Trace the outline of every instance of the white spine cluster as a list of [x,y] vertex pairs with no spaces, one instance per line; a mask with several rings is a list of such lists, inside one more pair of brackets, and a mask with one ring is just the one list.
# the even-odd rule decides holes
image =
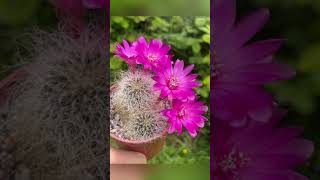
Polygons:
[[133,73],[129,71],[122,74],[111,90],[111,132],[123,138],[130,140],[146,140],[151,138],[162,133],[166,127],[166,122],[164,118],[161,114],[162,107],[158,104],[162,103],[159,100],[159,94],[152,90],[154,83],[151,74],[139,70]]

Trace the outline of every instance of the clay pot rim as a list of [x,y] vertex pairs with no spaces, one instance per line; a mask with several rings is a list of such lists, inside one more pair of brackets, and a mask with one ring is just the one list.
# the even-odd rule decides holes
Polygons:
[[152,143],[152,142],[162,138],[166,137],[167,133],[167,130],[164,130],[162,133],[155,136],[151,138],[144,140],[130,140],[122,138],[119,137],[112,133],[110,133],[110,136],[114,139],[121,142],[128,144],[138,145],[139,144],[145,144]]
[[[152,142],[162,138],[166,137],[166,136],[168,133],[167,129],[164,129],[164,131],[162,133],[158,134],[155,136],[151,138],[144,140],[130,140],[119,137],[114,134],[110,132],[110,136],[114,139],[121,142],[128,144],[132,144],[136,145],[141,144],[145,144],[152,143]],[[116,84],[112,84],[110,87],[110,94],[117,86]]]

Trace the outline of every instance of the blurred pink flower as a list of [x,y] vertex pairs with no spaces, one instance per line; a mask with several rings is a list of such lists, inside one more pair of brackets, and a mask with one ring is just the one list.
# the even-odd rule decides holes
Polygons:
[[[279,80],[288,79],[294,76],[295,72],[287,66],[274,62],[272,56],[281,46],[283,40],[277,39],[266,40],[252,43],[248,43],[251,38],[262,28],[269,18],[269,11],[265,9],[261,9],[242,19],[236,23],[236,0],[217,0],[213,2],[213,45],[213,62],[211,65],[211,80],[212,84],[211,91],[211,102],[214,106],[212,113],[214,119],[218,119],[230,122],[234,126],[242,126],[246,124],[248,119],[257,120],[261,120],[268,119],[272,113],[273,99],[271,95],[265,91],[263,86],[271,82]],[[260,118],[263,116],[267,118]]]
[[107,6],[107,4],[108,0],[82,0],[83,2],[83,4],[86,8],[91,9],[102,8],[106,8]]
[[183,126],[188,130],[189,134],[193,137],[197,136],[197,133],[198,129],[204,127],[204,123],[207,119],[202,115],[207,112],[208,108],[209,107],[205,106],[203,102],[191,101],[183,102],[179,100],[173,100],[172,107],[172,109],[169,109],[163,110],[163,114],[167,117],[168,117],[168,121],[170,126],[168,132],[168,133],[172,133],[176,131],[177,131],[179,135],[182,133],[182,126]]
[[168,55],[167,55],[171,47],[168,45],[163,44],[162,41],[157,39],[151,40],[150,44],[147,43],[144,37],[140,37],[137,42],[136,50],[139,54],[140,55],[137,61],[137,63],[138,63],[143,65],[145,69],[152,69],[159,66],[159,64],[164,63],[160,61],[164,61],[168,60]]
[[56,7],[57,11],[57,14],[61,17],[63,21],[65,26],[65,30],[68,32],[78,32],[78,31],[83,29],[86,23],[85,21],[85,17],[87,14],[87,10],[89,9],[106,8],[107,6],[107,0],[51,0],[52,4]]
[[192,89],[201,86],[201,83],[196,81],[197,75],[198,74],[194,74],[188,75],[192,70],[194,67],[194,65],[189,65],[188,67],[184,68],[184,61],[180,60],[177,60],[174,65],[168,64],[166,65],[168,66],[163,66],[156,71],[156,76],[152,78],[156,81],[156,82],[154,86],[154,89],[161,92],[160,96],[161,98],[165,98],[167,97],[171,100],[176,98],[177,99],[185,101],[186,100],[194,100],[195,98],[195,93]]
[[296,166],[304,163],[311,155],[314,149],[313,143],[310,141],[299,137],[303,131],[303,129],[299,127],[276,128],[275,126],[285,113],[280,110],[275,111],[273,116],[269,123],[263,123],[252,125],[246,128],[234,128],[223,122],[215,122],[211,147],[212,149],[211,160],[213,164],[213,179],[234,180],[305,180],[309,179],[297,173],[293,170]]

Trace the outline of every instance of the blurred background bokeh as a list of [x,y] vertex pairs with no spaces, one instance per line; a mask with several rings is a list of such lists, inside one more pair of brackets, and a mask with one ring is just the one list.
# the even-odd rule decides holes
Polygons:
[[42,29],[47,30],[56,28],[57,23],[58,21],[56,17],[55,11],[52,5],[48,1],[42,0],[32,0],[28,1],[20,0],[15,1],[7,0],[1,0],[0,3],[0,80],[9,73],[21,66],[21,62],[18,62],[17,54],[17,50],[22,48],[18,46],[20,45],[24,35],[33,28],[38,27]]
[[283,38],[287,40],[276,55],[276,59],[281,62],[291,65],[297,72],[296,77],[289,81],[276,83],[267,88],[274,94],[276,100],[279,102],[281,106],[288,109],[288,113],[283,122],[283,126],[290,125],[297,125],[305,127],[304,137],[315,142],[315,151],[313,156],[307,164],[299,169],[312,180],[316,180],[320,179],[320,1],[316,0],[246,0],[237,2],[239,17],[247,14],[259,8],[268,8],[271,13],[271,18],[267,24],[260,33],[258,33],[255,40],[259,39],[274,38]]
[[[193,17],[182,17],[178,16],[166,17],[129,16],[111,16],[110,43],[110,51],[113,52],[116,43],[122,43],[122,40],[125,39],[131,42],[137,40],[139,36],[143,36],[148,40],[157,38],[161,39],[164,43],[171,45],[171,49],[170,54],[174,55],[173,60],[180,59],[185,60],[185,64],[195,64],[195,68],[192,73],[199,73],[199,80],[203,83],[202,87],[197,89],[197,92],[200,96],[200,100],[209,105],[210,75],[210,57],[209,52],[210,44],[210,18],[205,16]],[[207,122],[196,138],[192,138],[186,131],[180,136],[175,133],[167,137],[167,144],[161,153],[149,162],[151,164],[180,164],[207,163],[209,166],[210,152],[210,132],[209,123]],[[119,71],[127,70],[127,65],[124,61],[117,57],[111,56],[110,62],[111,74],[111,81],[113,81]]]
[[146,0],[110,0],[110,14],[114,16],[133,16],[131,15],[138,16],[136,15],[145,16],[185,16],[210,16],[210,0],[196,0],[198,1],[192,0],[152,0],[154,1]]

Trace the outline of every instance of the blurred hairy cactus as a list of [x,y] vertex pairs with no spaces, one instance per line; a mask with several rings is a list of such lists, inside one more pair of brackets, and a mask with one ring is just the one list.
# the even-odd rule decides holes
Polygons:
[[14,148],[14,140],[6,133],[5,133],[3,129],[1,129],[0,134],[0,179],[8,179],[14,175],[15,168],[16,164],[16,161],[13,154]]
[[35,30],[27,35],[30,40],[26,50],[29,56],[22,56],[22,61],[28,64],[22,68],[26,73],[24,78],[13,88],[10,94],[10,99],[1,107],[1,111],[5,112],[6,118],[0,121],[12,132],[14,132],[17,142],[16,156],[23,164],[29,168],[33,180],[48,179],[106,179],[109,147],[107,120],[109,116],[108,111],[108,76],[107,47],[104,30],[97,27],[90,26],[77,38],[73,38],[60,30],[50,32]]

